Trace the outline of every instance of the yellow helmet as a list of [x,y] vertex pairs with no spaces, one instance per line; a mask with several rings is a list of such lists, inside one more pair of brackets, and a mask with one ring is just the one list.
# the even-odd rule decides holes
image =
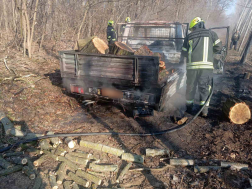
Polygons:
[[109,26],[111,26],[115,23],[114,22],[113,20],[109,20],[108,23]]
[[190,23],[189,29],[191,30],[195,25],[201,22],[204,22],[204,20],[199,17],[195,17]]
[[126,17],[125,22],[130,22],[131,21],[130,17]]

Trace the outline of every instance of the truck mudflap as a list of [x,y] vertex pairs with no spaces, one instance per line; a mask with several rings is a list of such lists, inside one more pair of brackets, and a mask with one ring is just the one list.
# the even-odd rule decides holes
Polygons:
[[159,104],[159,111],[166,112],[170,115],[177,116],[182,116],[184,113],[186,109],[186,98],[185,100],[186,92],[186,71],[182,69],[179,69],[168,78],[166,85],[162,88],[161,97]]

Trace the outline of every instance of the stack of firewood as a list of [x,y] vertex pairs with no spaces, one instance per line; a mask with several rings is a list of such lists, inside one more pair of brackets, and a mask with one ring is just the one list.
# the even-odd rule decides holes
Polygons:
[[162,77],[161,78],[170,73],[166,70],[165,62],[162,59],[162,57],[160,53],[155,52],[155,53],[150,50],[146,45],[144,45],[137,50],[135,51],[130,47],[124,43],[120,42],[116,42],[112,44],[109,46],[102,40],[95,36],[84,39],[82,39],[78,40],[75,46],[74,50],[79,51],[86,53],[107,54],[111,54],[119,56],[129,56],[133,55],[152,56],[158,56],[159,58],[159,72]]

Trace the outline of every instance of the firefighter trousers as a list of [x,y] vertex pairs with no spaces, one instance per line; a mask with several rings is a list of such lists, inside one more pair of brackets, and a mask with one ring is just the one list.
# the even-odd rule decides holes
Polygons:
[[[198,89],[200,97],[200,105],[204,105],[210,93],[211,87],[211,83],[213,76],[213,69],[190,69],[188,70],[187,71],[187,81],[186,98],[186,102],[188,106],[193,105],[196,91],[196,90],[198,86]],[[210,99],[209,101],[206,106],[209,106]]]
[[237,48],[238,43],[239,42],[235,41],[232,40],[230,44],[230,49],[231,51],[234,45],[234,50],[238,49]]

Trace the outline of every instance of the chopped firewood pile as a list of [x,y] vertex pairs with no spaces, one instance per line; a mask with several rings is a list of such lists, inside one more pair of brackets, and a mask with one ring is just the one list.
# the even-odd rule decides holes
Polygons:
[[[62,186],[66,189],[84,187],[92,188],[107,187],[106,175],[112,175],[112,179],[110,182],[116,187],[124,187],[122,182],[126,174],[134,174],[135,172],[148,171],[157,173],[169,169],[176,169],[184,167],[192,168],[195,173],[206,173],[213,170],[225,171],[227,169],[239,171],[250,170],[248,164],[214,160],[202,161],[198,160],[173,157],[173,152],[168,149],[159,149],[145,148],[145,155],[140,155],[126,152],[125,150],[112,147],[99,143],[95,143],[78,138],[65,137],[65,138],[53,137],[34,142],[28,143],[0,154],[0,166],[3,170],[0,170],[0,177],[5,176],[20,171],[31,180],[34,180],[32,189],[40,189],[43,179],[47,178],[52,189],[62,188]],[[89,152],[91,151],[97,151],[108,155],[109,156],[114,156],[120,159],[117,164],[112,164],[103,160]],[[1,113],[1,120],[6,136],[14,134],[9,131],[13,130],[12,124],[10,120]],[[53,164],[58,164],[56,168],[48,169],[46,175],[42,178],[42,174],[40,171],[40,166],[49,162],[50,161],[56,162]],[[160,157],[159,161],[162,162],[162,166],[153,167],[149,167],[145,160],[146,158]],[[39,134],[27,134],[18,138],[22,139],[26,139],[32,136],[42,136]],[[54,132],[48,132],[44,135],[54,135]],[[120,166],[120,161],[126,162]]]
[[158,56],[159,58],[159,80],[161,80],[165,78],[169,73],[170,72],[166,70],[166,66],[164,60],[163,55],[157,52],[153,52],[149,49],[147,45],[144,45],[135,51],[130,47],[126,44],[121,42],[116,41],[116,42],[108,46],[103,40],[95,36],[84,39],[79,39],[76,43],[74,49],[74,50],[79,51],[84,53],[103,54],[110,54],[120,56],[129,56],[133,55],[150,56]]

